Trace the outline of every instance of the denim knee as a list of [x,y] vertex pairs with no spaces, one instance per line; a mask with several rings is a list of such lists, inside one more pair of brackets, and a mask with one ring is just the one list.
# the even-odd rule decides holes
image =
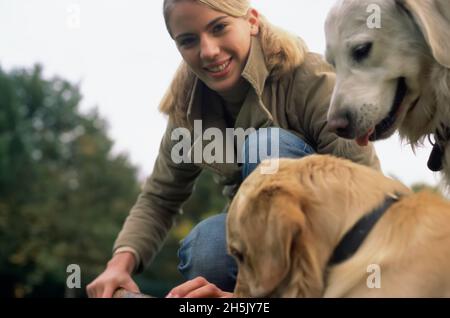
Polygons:
[[246,137],[242,152],[243,156],[242,176],[244,180],[264,159],[283,158],[301,158],[308,155],[314,154],[314,149],[303,140],[294,134],[284,129],[275,127],[270,127],[268,128],[262,128]]
[[227,253],[226,240],[226,214],[219,214],[203,221],[198,224],[181,243],[178,253],[180,262],[178,269],[185,279],[190,280],[199,276],[203,277],[223,290],[232,292],[235,286],[237,271],[237,265],[234,259]]

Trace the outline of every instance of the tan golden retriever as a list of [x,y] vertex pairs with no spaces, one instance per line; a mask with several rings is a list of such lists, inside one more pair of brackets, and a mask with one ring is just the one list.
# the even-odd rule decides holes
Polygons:
[[[349,161],[328,156],[315,155],[300,160],[281,159],[278,173],[272,175],[262,174],[259,168],[244,181],[230,207],[227,222],[228,251],[238,260],[239,269],[235,292],[238,297],[450,297],[450,204],[439,196],[428,192],[415,194],[399,182],[386,177],[376,171]],[[399,198],[377,222],[356,252],[348,259],[333,266],[328,266],[329,260],[340,241],[356,222],[379,206],[389,197]],[[374,268],[378,268],[378,272],[370,272]],[[378,282],[372,280],[378,274]]]
[[398,129],[401,136],[414,146],[424,141],[425,137],[430,136],[437,142],[427,166],[434,171],[443,170],[450,184],[450,99],[450,0],[342,0],[337,2],[328,15],[325,27],[327,45],[326,54],[327,60],[336,67],[337,80],[328,115],[328,122],[330,130],[345,138],[354,139],[361,145],[367,145],[369,141],[374,141],[387,138]]

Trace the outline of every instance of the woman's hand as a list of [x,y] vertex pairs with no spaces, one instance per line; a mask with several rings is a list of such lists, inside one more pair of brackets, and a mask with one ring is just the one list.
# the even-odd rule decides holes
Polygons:
[[87,293],[90,298],[111,298],[116,290],[121,287],[129,291],[139,293],[139,289],[135,282],[132,279],[131,274],[135,265],[135,260],[133,254],[128,252],[124,252],[115,255],[108,263],[107,267],[103,273],[98,276],[95,280],[86,287]]
[[234,297],[233,293],[225,292],[220,289],[215,285],[209,282],[203,277],[198,277],[194,279],[186,282],[172,289],[166,297],[167,298],[232,298]]

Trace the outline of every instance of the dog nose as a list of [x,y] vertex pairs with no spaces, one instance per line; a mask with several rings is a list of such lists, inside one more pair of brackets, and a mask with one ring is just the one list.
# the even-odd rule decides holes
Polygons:
[[350,111],[344,111],[332,117],[328,122],[328,129],[332,132],[343,138],[352,139],[356,138],[355,130],[353,123],[353,117]]

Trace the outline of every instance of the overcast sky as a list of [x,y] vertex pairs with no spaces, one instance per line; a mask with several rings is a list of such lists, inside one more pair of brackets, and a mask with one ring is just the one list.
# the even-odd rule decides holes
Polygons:
[[[36,63],[42,63],[46,77],[60,76],[80,85],[84,99],[82,105],[83,112],[97,106],[101,114],[110,124],[109,134],[115,141],[114,152],[126,152],[134,164],[139,165],[141,178],[151,173],[161,138],[164,131],[166,120],[157,110],[158,104],[180,60],[176,47],[166,32],[162,16],[162,0],[0,0],[0,66],[7,70],[16,67],[30,67]],[[253,5],[273,23],[303,37],[311,50],[323,54],[325,49],[323,26],[326,15],[335,0],[253,0]],[[396,136],[386,141],[377,143],[376,147],[385,173],[397,177],[408,185],[418,182],[437,183],[440,177],[427,170],[426,164],[431,148],[428,144],[414,154],[408,145],[402,145]]]

